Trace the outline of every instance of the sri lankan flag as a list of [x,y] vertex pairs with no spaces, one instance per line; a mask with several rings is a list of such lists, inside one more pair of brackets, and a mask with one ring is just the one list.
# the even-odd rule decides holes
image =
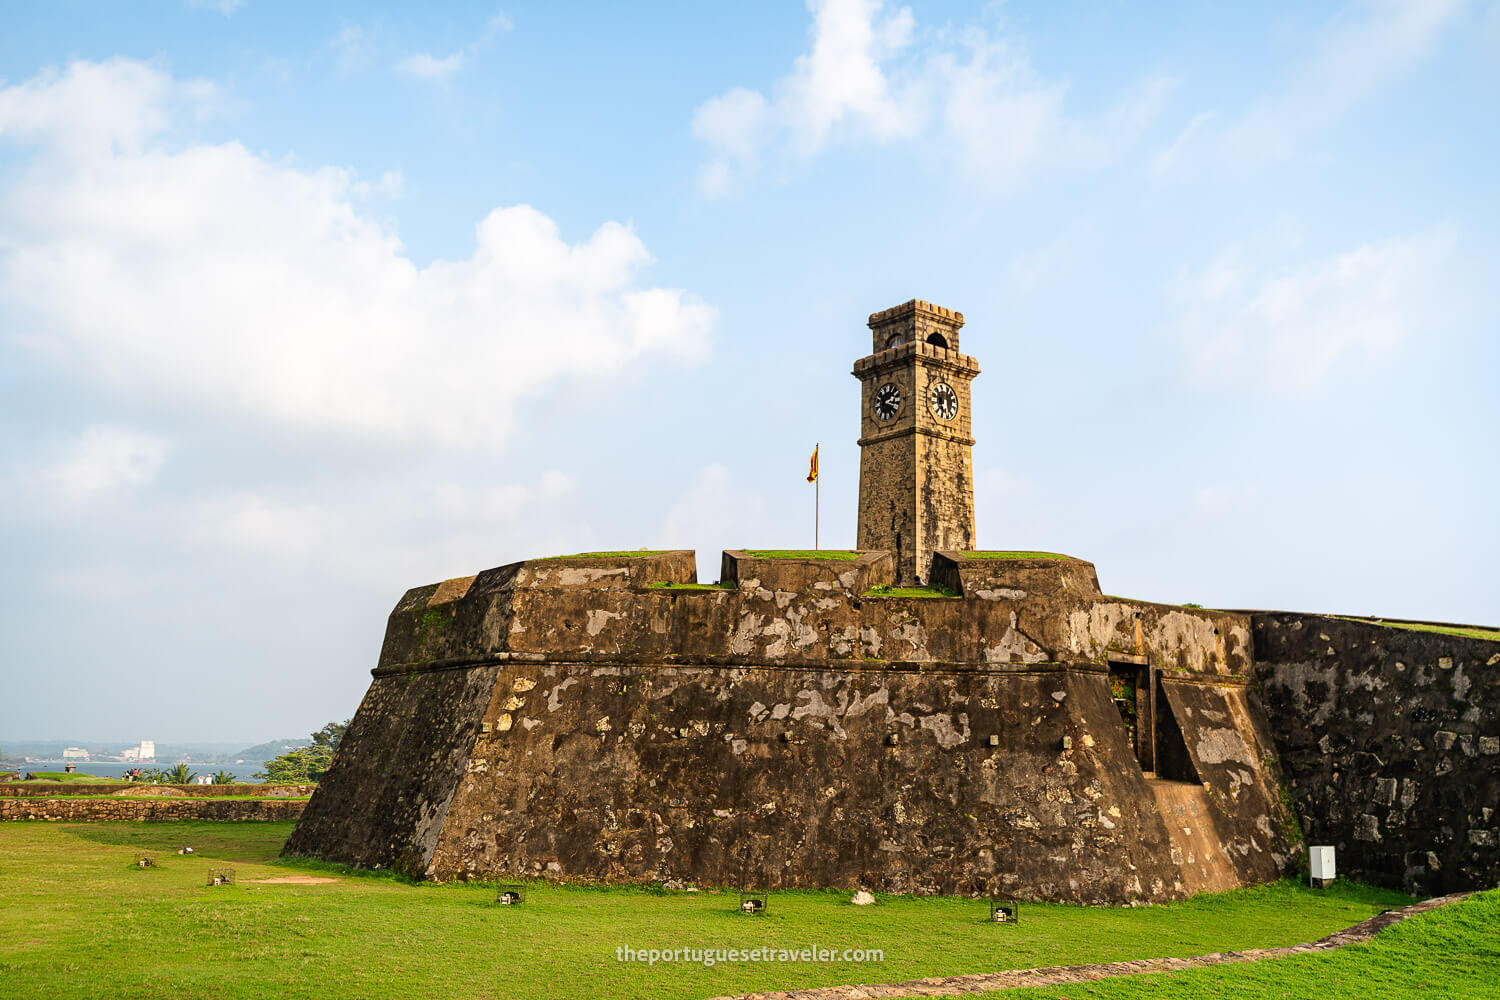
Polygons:
[[819,446],[815,446],[815,450],[812,454],[810,462],[810,470],[806,480],[810,483],[815,482],[818,478],[819,454]]

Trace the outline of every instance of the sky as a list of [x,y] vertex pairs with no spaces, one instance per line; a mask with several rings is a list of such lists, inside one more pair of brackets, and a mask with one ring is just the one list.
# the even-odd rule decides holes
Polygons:
[[963,348],[984,370],[973,386],[977,529],[981,547],[1058,550],[1095,562],[1104,592],[1149,600],[1500,624],[1500,346],[1500,1],[1425,0],[1318,5],[807,2],[722,4],[301,4],[246,0],[119,4],[63,2],[8,6],[0,54],[0,738],[260,742],[352,716],[377,659],[386,616],[405,589],[530,557],[601,549],[696,548],[702,581],[715,580],[722,548],[811,546],[814,512],[807,457],[822,445],[821,538],[826,548],[854,545],[860,403],[851,363],[870,351],[867,315],[916,297],[964,312]]

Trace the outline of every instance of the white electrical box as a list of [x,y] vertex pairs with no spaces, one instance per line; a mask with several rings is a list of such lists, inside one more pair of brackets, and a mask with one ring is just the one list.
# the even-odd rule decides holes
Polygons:
[[1331,846],[1312,846],[1309,848],[1310,884],[1316,888],[1322,888],[1333,883],[1336,877],[1335,856],[1335,848]]

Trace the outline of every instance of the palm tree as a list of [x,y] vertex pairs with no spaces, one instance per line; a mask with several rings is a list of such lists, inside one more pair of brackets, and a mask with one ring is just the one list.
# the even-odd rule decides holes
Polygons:
[[218,785],[223,785],[235,783],[235,776],[226,770],[222,769],[212,776],[212,783]]
[[163,772],[163,781],[170,784],[190,784],[197,778],[197,774],[190,771],[186,763],[178,763],[174,767]]

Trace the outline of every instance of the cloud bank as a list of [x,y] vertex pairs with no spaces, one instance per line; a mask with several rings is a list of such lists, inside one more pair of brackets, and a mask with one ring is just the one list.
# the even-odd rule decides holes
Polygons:
[[180,138],[218,97],[209,83],[176,80],[150,64],[119,59],[72,65],[0,91],[0,143],[21,147],[24,165],[0,197],[0,296],[14,340],[118,391],[243,414],[298,430],[390,442],[419,441],[453,447],[498,446],[516,429],[518,407],[567,378],[610,376],[648,359],[697,362],[706,356],[716,311],[684,290],[650,285],[641,279],[653,258],[630,226],[606,221],[584,240],[570,243],[549,216],[526,204],[497,208],[477,223],[472,255],[419,266],[406,255],[398,236],[360,205],[371,188],[349,170],[272,159],[236,143],[202,144]]
[[739,86],[700,104],[692,123],[693,134],[711,150],[699,176],[700,191],[711,198],[733,194],[749,182],[765,156],[803,160],[836,143],[890,144],[907,140],[930,140],[969,180],[996,191],[1011,191],[1039,170],[1052,167],[1094,167],[1110,161],[1135,142],[1158,113],[1172,82],[1162,77],[1146,78],[1100,115],[1082,118],[1067,111],[1067,83],[1042,79],[1019,48],[984,27],[969,26],[950,39],[940,33],[927,48],[918,51],[916,22],[909,8],[887,9],[881,0],[807,0],[813,19],[809,49],[766,93]]

